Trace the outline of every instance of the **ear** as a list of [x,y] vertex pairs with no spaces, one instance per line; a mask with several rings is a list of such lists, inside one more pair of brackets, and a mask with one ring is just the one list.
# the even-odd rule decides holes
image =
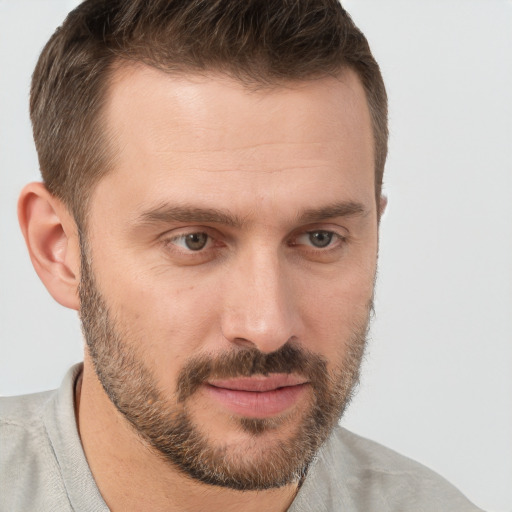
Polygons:
[[42,183],[31,183],[23,188],[18,203],[18,218],[34,269],[45,286],[54,299],[62,305],[75,310],[79,309],[78,287],[80,278],[80,251],[77,226],[72,216],[63,203],[49,192]]
[[388,203],[388,199],[387,196],[381,195],[380,198],[378,207],[379,209],[378,216],[379,220],[379,222],[386,209]]

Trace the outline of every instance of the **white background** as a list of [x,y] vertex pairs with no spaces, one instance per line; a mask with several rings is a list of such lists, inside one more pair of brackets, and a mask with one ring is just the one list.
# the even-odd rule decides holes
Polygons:
[[[382,223],[380,267],[376,306],[377,314],[359,393],[343,421],[346,426],[420,461],[444,475],[478,505],[490,512],[512,512],[512,21],[511,0],[348,0],[343,4],[368,37],[385,76],[390,98],[391,142],[384,187],[390,204]],[[30,75],[42,46],[76,0],[0,0],[0,394],[9,395],[57,387],[68,366],[81,359],[81,337],[77,316],[53,302],[34,273],[18,230],[15,212],[17,196],[24,183],[38,178],[38,167],[28,119],[28,95]]]

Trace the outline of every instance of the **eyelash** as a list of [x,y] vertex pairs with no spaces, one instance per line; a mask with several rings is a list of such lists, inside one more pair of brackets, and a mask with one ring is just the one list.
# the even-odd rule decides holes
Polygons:
[[[206,235],[207,237],[206,245],[211,245],[211,242],[215,240],[213,236],[204,231],[192,231],[190,232],[184,233],[173,237],[166,240],[166,244],[178,245],[174,242],[181,240],[185,241],[186,238],[192,235]],[[203,248],[196,251],[189,249],[188,251],[184,248],[185,252],[198,253],[202,252]]]
[[[198,229],[193,231],[184,232],[163,240],[164,246],[169,250],[187,257],[195,257],[204,259],[207,254],[225,245],[217,240],[216,236],[213,235],[207,230]],[[290,247],[296,247],[303,245],[306,251],[316,254],[327,254],[333,251],[339,250],[347,241],[348,237],[329,229],[310,229],[293,236],[287,244]],[[330,235],[331,239],[326,247],[315,247],[311,245],[297,243],[296,241],[302,237],[311,235],[317,233],[322,233]],[[204,248],[196,250],[179,246],[176,242],[182,240],[184,244],[186,237],[192,235],[200,235],[203,234],[207,236],[207,240]],[[217,247],[214,246],[217,242]]]
[[[316,247],[312,245],[308,246],[310,250],[317,252],[326,252],[330,250],[334,250],[347,241],[347,237],[340,234],[334,231],[325,229],[312,229],[314,230],[309,230],[295,237],[295,240],[299,239],[300,237],[309,236],[313,234],[327,234],[331,237],[327,246],[323,247]],[[293,242],[288,245],[293,246],[301,245]],[[303,244],[306,246],[308,244]]]

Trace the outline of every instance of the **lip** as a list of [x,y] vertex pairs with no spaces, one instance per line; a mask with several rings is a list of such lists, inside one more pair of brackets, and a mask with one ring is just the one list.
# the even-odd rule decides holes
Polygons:
[[231,412],[237,415],[250,418],[264,418],[274,416],[284,412],[297,403],[309,385],[307,380],[298,376],[283,374],[272,374],[268,376],[259,375],[255,376],[221,380],[212,380],[207,382],[204,387],[209,396]]

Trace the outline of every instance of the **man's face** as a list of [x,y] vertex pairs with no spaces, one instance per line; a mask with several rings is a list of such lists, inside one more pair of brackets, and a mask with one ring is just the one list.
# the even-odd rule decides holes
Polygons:
[[115,169],[99,182],[92,195],[83,259],[81,294],[82,321],[93,365],[109,397],[138,433],[174,466],[207,483],[242,489],[260,489],[283,485],[299,478],[343,411],[357,377],[371,306],[377,254],[377,222],[371,123],[362,86],[353,73],[271,89],[251,91],[225,76],[175,78],[143,66],[121,71],[114,79],[105,117],[117,149]]

